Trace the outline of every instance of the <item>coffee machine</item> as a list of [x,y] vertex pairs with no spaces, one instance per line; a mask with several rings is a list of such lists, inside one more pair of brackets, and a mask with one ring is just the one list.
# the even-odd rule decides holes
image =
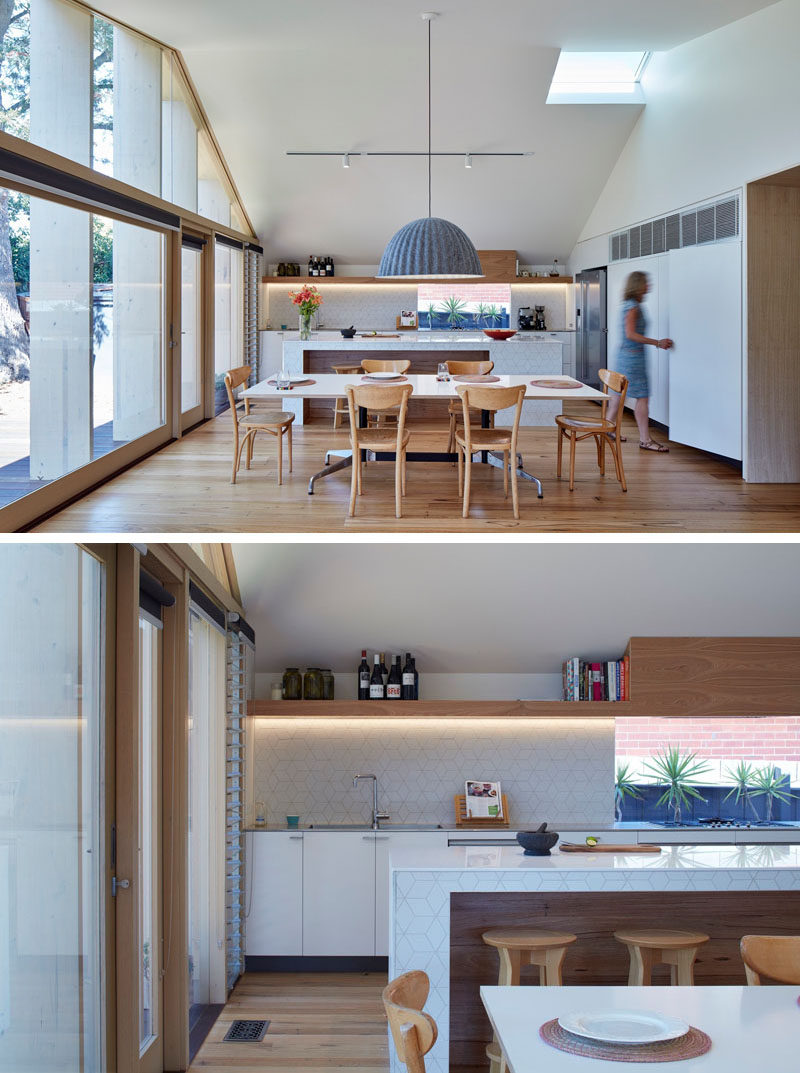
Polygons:
[[534,306],[535,312],[533,319],[533,329],[540,331],[547,331],[544,316],[545,306],[541,305]]
[[523,331],[533,330],[535,327],[533,314],[530,307],[520,307],[518,311],[518,330]]

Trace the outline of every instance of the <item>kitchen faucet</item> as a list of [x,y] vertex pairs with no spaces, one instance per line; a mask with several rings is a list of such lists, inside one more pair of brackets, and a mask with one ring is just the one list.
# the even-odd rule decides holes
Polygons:
[[380,820],[390,819],[389,815],[379,812],[378,805],[378,790],[377,777],[373,774],[357,774],[353,779],[353,786],[356,787],[359,780],[366,779],[373,779],[373,797],[372,826],[373,830],[378,830]]

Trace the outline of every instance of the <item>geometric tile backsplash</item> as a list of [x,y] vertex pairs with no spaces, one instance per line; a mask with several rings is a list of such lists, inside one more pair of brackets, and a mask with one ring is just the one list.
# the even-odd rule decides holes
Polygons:
[[559,718],[555,719],[464,721],[405,719],[392,720],[296,719],[254,718],[253,784],[248,798],[266,802],[269,822],[280,822],[286,814],[299,814],[302,823],[359,823],[370,819],[372,803],[371,788],[363,783],[354,789],[351,782],[356,773],[374,773],[378,779],[380,810],[389,813],[394,823],[453,823],[453,795],[463,792],[465,778],[499,780],[508,799],[512,825],[536,822],[594,824],[613,821],[614,719]]

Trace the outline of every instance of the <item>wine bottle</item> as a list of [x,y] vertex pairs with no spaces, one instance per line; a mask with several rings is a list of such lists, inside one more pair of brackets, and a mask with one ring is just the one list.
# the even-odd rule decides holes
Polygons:
[[414,671],[411,659],[410,653],[406,653],[405,662],[402,673],[402,685],[401,700],[414,700]]
[[416,668],[415,659],[414,657],[411,657],[411,661],[414,677],[414,700],[419,700],[419,674]]
[[326,261],[326,275],[332,277],[334,276],[334,269],[333,258],[328,254]]
[[362,650],[362,657],[358,669],[358,700],[366,700],[370,699],[370,669],[366,657],[366,650]]
[[319,262],[319,269],[318,274],[322,277],[326,276],[327,274],[326,262],[324,257],[320,257]]
[[393,660],[389,673],[387,682],[386,695],[386,700],[401,700],[402,680],[400,665],[400,656],[396,655]]
[[385,696],[384,679],[381,671],[380,658],[377,653],[374,657],[374,664],[372,674],[370,679],[369,696],[369,700],[383,700]]
[[388,671],[385,660],[385,653],[379,653],[380,659],[379,663],[384,685],[384,691],[388,680]]
[[312,255],[309,255],[308,264],[308,276],[311,277],[313,273],[313,259]]

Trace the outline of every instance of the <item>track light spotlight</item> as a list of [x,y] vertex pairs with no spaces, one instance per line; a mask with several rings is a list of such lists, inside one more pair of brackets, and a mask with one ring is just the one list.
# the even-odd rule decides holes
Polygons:
[[464,164],[465,168],[472,168],[472,155],[468,152],[465,153]]
[[342,164],[343,168],[350,168],[350,153],[344,153],[342,160]]

